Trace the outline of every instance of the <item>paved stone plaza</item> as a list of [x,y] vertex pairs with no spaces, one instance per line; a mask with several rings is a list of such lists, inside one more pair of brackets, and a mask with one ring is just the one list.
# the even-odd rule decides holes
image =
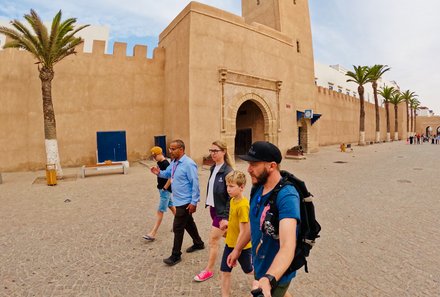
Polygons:
[[[155,242],[147,242],[141,238],[154,223],[158,197],[155,187],[155,178],[142,164],[132,164],[128,175],[115,174],[81,179],[69,178],[53,188],[33,181],[44,172],[3,173],[3,182],[0,186],[0,296],[220,296],[218,273],[205,283],[194,283],[191,278],[205,266],[208,250],[183,255],[183,261],[172,268],[163,264],[162,259],[170,255],[173,235],[171,229],[172,217],[167,212]],[[354,152],[341,153],[336,146],[321,148],[320,153],[309,155],[304,161],[286,160],[281,165],[306,180],[310,190],[315,195],[318,217],[323,228],[322,235],[309,260],[309,274],[299,273],[290,290],[294,296],[440,296],[440,244],[439,221],[440,201],[439,165],[440,145],[408,145],[403,142],[354,147]],[[236,268],[233,272],[233,296],[248,296],[250,279]],[[195,218],[202,237],[206,243],[211,224],[209,214],[200,203]],[[204,201],[208,170],[200,170],[202,201]],[[78,174],[79,168],[64,169],[67,175]],[[192,244],[186,233],[183,249]],[[239,162],[236,167],[245,171],[246,163]]]

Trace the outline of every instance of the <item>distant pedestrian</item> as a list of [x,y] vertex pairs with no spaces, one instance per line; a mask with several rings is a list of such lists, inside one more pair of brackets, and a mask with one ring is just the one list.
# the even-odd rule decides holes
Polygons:
[[340,151],[342,152],[346,152],[346,147],[345,143],[342,143],[340,146]]
[[[171,197],[171,179],[162,178],[158,176],[157,179],[157,188],[159,192],[160,200],[159,205],[157,211],[157,217],[156,222],[153,228],[150,232],[143,236],[144,239],[150,241],[155,241],[157,232],[161,224],[164,214],[167,210],[168,207],[174,216],[177,210],[173,205]],[[156,161],[158,166],[160,170],[166,170],[170,164],[163,154],[162,150],[159,146],[155,146],[150,150],[152,158]]]
[[173,224],[174,240],[172,252],[171,256],[163,260],[165,264],[171,266],[181,262],[181,249],[185,230],[190,234],[194,244],[185,251],[189,253],[199,250],[204,249],[204,243],[200,236],[192,215],[196,211],[200,196],[198,173],[197,166],[194,161],[185,155],[185,143],[181,140],[175,140],[170,143],[169,152],[173,160],[166,170],[161,170],[157,167],[152,167],[151,172],[163,178],[171,178],[171,183],[173,191],[173,201],[176,211]]

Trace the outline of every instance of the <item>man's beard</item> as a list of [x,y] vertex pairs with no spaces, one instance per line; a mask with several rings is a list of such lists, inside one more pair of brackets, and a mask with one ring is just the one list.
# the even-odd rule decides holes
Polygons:
[[269,176],[268,170],[265,167],[264,170],[259,176],[253,176],[256,178],[257,182],[254,184],[259,186],[261,185],[264,185],[266,183]]

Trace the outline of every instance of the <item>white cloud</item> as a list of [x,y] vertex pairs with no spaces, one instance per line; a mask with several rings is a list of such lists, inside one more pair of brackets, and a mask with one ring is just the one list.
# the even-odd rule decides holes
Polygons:
[[[384,1],[378,0],[362,1],[342,0],[328,1],[310,0],[315,59],[323,63],[330,64],[339,63],[348,67],[354,65],[388,64],[393,69],[385,75],[385,79],[397,81],[403,90],[410,89],[418,94],[422,103],[440,114],[440,103],[437,99],[436,84],[440,77],[438,71],[440,64],[437,54],[440,50],[440,39],[436,36],[440,21],[436,14],[440,9],[440,2],[436,0],[426,0],[417,2],[409,0],[390,0]],[[345,45],[342,50],[340,44]]]

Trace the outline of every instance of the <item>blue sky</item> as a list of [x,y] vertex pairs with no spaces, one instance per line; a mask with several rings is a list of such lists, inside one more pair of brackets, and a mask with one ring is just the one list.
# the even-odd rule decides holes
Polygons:
[[[435,89],[440,79],[440,40],[437,36],[440,28],[440,18],[436,15],[440,10],[440,1],[436,0],[371,0],[367,1],[339,0],[309,0],[315,60],[323,64],[340,64],[349,69],[354,65],[387,64],[393,69],[384,75],[386,80],[395,80],[403,90],[409,89],[417,93],[422,104],[440,114],[440,99]],[[77,0],[73,1],[59,0],[0,0],[0,19],[22,19],[23,14],[33,8],[46,20],[50,20],[58,10],[62,9],[64,17],[76,17],[79,23],[103,25],[110,27],[110,42],[117,41],[127,42],[129,52],[133,44],[148,44],[150,52],[157,44],[158,35],[190,1],[184,0],[127,0],[123,1],[109,0]],[[198,0],[201,2],[241,15],[241,0]]]

